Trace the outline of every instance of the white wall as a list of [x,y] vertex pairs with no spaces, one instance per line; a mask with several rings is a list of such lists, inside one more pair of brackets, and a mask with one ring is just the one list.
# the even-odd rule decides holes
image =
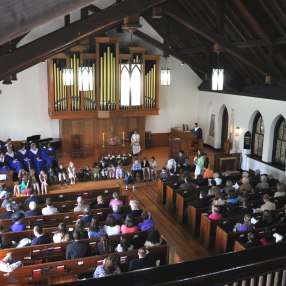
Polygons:
[[14,140],[22,140],[31,135],[40,134],[42,138],[50,137],[57,138],[59,137],[59,120],[51,120],[48,114],[48,99],[47,76],[47,64],[44,62],[36,65],[18,74],[17,73],[18,81],[13,81],[13,85],[6,85],[0,84],[0,90],[2,90],[2,94],[0,94],[1,116],[0,139],[5,140],[10,137]]
[[[160,97],[159,104],[160,108],[159,112],[159,116],[149,116],[146,120],[146,130],[149,130],[153,133],[161,133],[170,132],[171,127],[179,126],[182,127],[182,124],[189,124],[189,128],[193,126],[194,122],[197,122],[198,116],[198,111],[197,107],[198,103],[198,91],[197,87],[201,81],[200,79],[186,64],[182,66],[180,61],[170,56],[167,61],[167,65],[171,70],[171,86],[160,86]],[[163,59],[161,62],[161,67],[165,66]]]
[[[223,106],[226,105],[230,119],[232,108],[234,112],[234,128],[240,127],[241,132],[239,137],[234,136],[233,152],[242,152],[242,169],[259,169],[265,173],[274,173],[283,181],[285,177],[285,171],[280,171],[270,166],[251,159],[246,156],[248,152],[243,149],[243,136],[246,131],[252,131],[252,125],[254,116],[257,111],[259,111],[263,117],[265,129],[262,160],[266,162],[271,162],[273,143],[273,127],[280,115],[286,117],[286,102],[274,100],[253,98],[249,97],[220,93],[204,92],[200,91],[199,94],[199,101],[198,105],[199,113],[199,122],[204,131],[204,141],[215,148],[220,148],[221,128],[221,116],[219,116]],[[211,138],[207,135],[209,128],[210,114],[216,114],[215,131],[215,136]]]

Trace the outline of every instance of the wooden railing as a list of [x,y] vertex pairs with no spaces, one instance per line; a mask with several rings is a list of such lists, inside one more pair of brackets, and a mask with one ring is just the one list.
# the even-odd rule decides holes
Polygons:
[[164,266],[155,269],[151,269],[126,273],[119,275],[106,277],[102,279],[84,281],[68,284],[71,285],[95,285],[99,286],[104,285],[130,285],[134,286],[145,285],[156,285],[160,286],[177,285],[203,286],[228,285],[243,285],[247,286],[254,285],[264,286],[268,285],[275,286],[285,286],[286,276],[286,243],[278,243],[278,244],[266,246],[262,248],[256,248],[236,253],[229,253],[222,256],[217,256],[209,258],[172,265]]

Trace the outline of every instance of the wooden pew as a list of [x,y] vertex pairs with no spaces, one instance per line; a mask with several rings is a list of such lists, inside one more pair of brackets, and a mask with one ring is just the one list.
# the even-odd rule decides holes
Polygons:
[[168,185],[171,186],[178,188],[182,182],[178,181],[172,182],[167,182],[160,179],[157,182],[157,203],[165,205],[166,203],[166,188]]
[[[234,250],[233,249],[235,240],[246,238],[248,232],[233,232],[230,230],[230,226],[218,226],[216,230],[216,238],[215,251],[218,255],[219,254]],[[284,223],[282,224],[275,224],[271,227],[273,232],[284,233],[286,232],[286,224]],[[254,232],[258,234],[260,231],[262,234],[265,228],[263,226],[262,228],[258,228],[253,231]]]
[[[37,260],[41,259],[43,263],[59,260],[64,260],[65,258],[66,248],[68,244],[72,242],[72,240],[68,241],[69,242],[53,243],[32,246],[28,246],[20,248],[8,248],[0,250],[0,257],[4,257],[7,253],[12,252],[15,257],[20,260],[25,264],[26,261]],[[146,231],[124,234],[124,236],[129,237],[132,242],[136,243],[135,247],[141,247],[146,240],[151,230]],[[96,245],[100,240],[100,238],[94,238],[90,239],[83,239],[82,241],[89,245],[91,251],[91,255],[95,255]],[[117,245],[120,241],[122,234],[115,235],[109,236],[110,240]],[[45,232],[48,234],[53,235],[54,230],[48,228]]]
[[210,206],[206,207],[198,208],[194,206],[188,206],[187,217],[187,223],[191,230],[191,234],[199,234],[200,230],[200,226],[201,216],[203,213],[208,213],[209,210],[210,212]]
[[200,189],[184,189],[186,190],[177,191],[176,194],[176,202],[175,200],[176,208],[176,218],[178,222],[182,223],[184,220],[185,214],[185,210],[189,202],[197,198],[199,198]]
[[[95,198],[99,195],[107,196],[108,195],[112,195],[113,192],[117,192],[121,195],[122,194],[122,190],[121,186],[117,186],[115,187],[101,188],[90,190],[70,190],[69,192],[63,193],[52,193],[41,195],[36,195],[41,198],[44,202],[47,197],[51,198],[53,202],[72,201],[76,201],[77,197],[82,195],[84,199],[90,199]],[[16,197],[12,200],[17,204],[22,202],[23,203],[29,197],[27,196],[18,196],[20,197]],[[1,205],[4,199],[0,199],[0,205]]]
[[[43,216],[43,215],[36,216],[24,218],[23,223],[25,223],[28,227],[32,228],[35,225],[40,223],[45,227],[50,226],[57,225],[61,222],[69,222],[77,220],[80,215],[82,215],[82,212],[64,212],[66,213],[61,213]],[[107,208],[97,209],[91,210],[91,215],[93,215],[98,216],[101,220],[105,220],[107,215],[111,213],[113,213],[112,208]],[[5,230],[10,230],[10,225],[13,223],[11,219],[2,219],[1,223]],[[127,213],[131,210],[129,205],[126,205],[121,208],[122,213]]]
[[[241,239],[246,239],[247,237],[248,232],[226,232],[223,228],[219,227],[217,229],[217,239],[220,239],[220,243],[216,243],[216,246],[215,250],[217,254],[219,254],[224,253],[229,251],[233,251],[235,241]],[[282,224],[275,224],[271,227],[272,232],[285,233],[286,231],[286,224],[284,223]],[[261,234],[264,232],[264,228],[258,228],[251,232],[253,232],[257,234]]]
[[[26,285],[31,283],[41,285],[49,285],[59,283],[59,281],[64,281],[76,276],[73,280],[77,280],[79,275],[83,278],[87,278],[91,277],[95,270],[96,266],[102,264],[103,260],[111,254],[106,255],[99,255],[70,260],[65,260],[35,265],[26,266],[16,269],[11,274],[1,273],[0,274],[2,285],[9,285],[13,284],[22,285]],[[162,245],[152,247],[148,249],[150,253],[155,259],[160,261],[160,265],[164,265],[168,264],[168,246],[165,240]],[[127,271],[129,261],[133,259],[138,258],[137,254],[138,250],[129,251],[120,253],[114,253],[113,255],[117,257],[119,262],[119,266],[123,271]]]
[[[206,248],[210,247],[211,244],[216,241],[217,237],[216,236],[216,228],[219,226],[223,227],[227,227],[229,231],[232,230],[232,229],[237,222],[242,223],[243,221],[244,215],[235,216],[231,217],[224,218],[217,220],[213,220],[209,219],[207,215],[201,215],[201,216],[200,239],[202,243]],[[279,209],[271,211],[274,216],[278,214],[282,214],[284,209]],[[258,212],[260,213],[256,213],[252,214],[252,217],[259,218],[261,218],[262,214],[262,212]]]
[[[72,200],[74,201],[66,201],[56,202],[52,202],[53,207],[57,208],[60,213],[65,212],[72,212],[77,204],[76,200]],[[128,196],[120,196],[119,199],[123,201],[124,205],[126,205],[129,203],[129,199]],[[44,203],[40,203],[42,204],[37,204],[36,209],[36,210],[40,211],[47,205]],[[112,193],[108,196],[104,196],[103,198],[107,205],[112,197]],[[88,205],[94,202],[95,201],[94,197],[93,199],[86,199],[85,201],[87,205]],[[20,209],[24,211],[28,211],[29,210],[29,206],[27,205],[23,205]],[[0,214],[6,212],[6,209],[4,208],[0,208]]]
[[[166,188],[166,207],[165,205],[166,210],[170,212],[177,208],[177,206],[176,201],[177,203],[176,197],[177,193],[181,193],[180,194],[184,193],[185,195],[182,197],[185,199],[180,202],[181,203],[184,205],[185,205],[184,200],[192,199],[197,198],[199,198],[199,194],[201,190],[207,190],[211,187],[207,186],[203,186],[198,188],[184,189],[180,189],[177,187],[175,187],[167,185]],[[189,191],[189,190],[191,191],[186,193],[183,191]],[[181,207],[181,211],[182,213],[182,209]],[[188,196],[189,193],[189,198]]]

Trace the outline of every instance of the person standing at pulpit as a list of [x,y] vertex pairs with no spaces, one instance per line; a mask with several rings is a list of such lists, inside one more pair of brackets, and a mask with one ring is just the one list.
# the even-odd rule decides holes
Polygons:
[[137,155],[139,154],[141,150],[140,141],[140,136],[136,130],[135,129],[131,137],[131,141],[132,151],[133,155]]
[[202,139],[203,135],[202,130],[198,125],[198,123],[195,123],[194,126],[195,127],[191,130],[194,135],[196,135],[197,139]]

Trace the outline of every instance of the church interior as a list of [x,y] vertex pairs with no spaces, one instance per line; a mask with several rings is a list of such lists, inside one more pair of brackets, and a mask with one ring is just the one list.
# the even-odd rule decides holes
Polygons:
[[[12,0],[0,2],[0,96],[2,121],[0,131],[0,182],[14,189],[14,201],[22,205],[27,198],[15,187],[18,183],[18,167],[9,161],[8,168],[2,170],[10,142],[15,152],[22,148],[29,150],[32,142],[41,150],[47,150],[49,142],[57,159],[66,169],[72,161],[77,172],[75,185],[66,178],[62,184],[48,184],[47,193],[37,194],[44,199],[51,196],[59,211],[56,215],[25,218],[28,228],[22,233],[7,232],[5,226],[10,226],[11,220],[1,219],[1,243],[33,236],[33,229],[40,219],[46,233],[53,234],[60,223],[72,224],[84,214],[73,214],[73,208],[79,195],[90,202],[100,195],[109,200],[112,192],[117,191],[124,203],[122,209],[129,209],[129,201],[138,200],[141,209],[151,213],[161,237],[161,244],[148,249],[160,266],[137,271],[127,271],[131,260],[137,259],[137,249],[114,253],[123,273],[116,275],[109,275],[96,281],[92,279],[95,269],[104,264],[110,255],[92,252],[100,241],[94,238],[85,239],[93,254],[83,258],[65,259],[66,242],[0,249],[0,260],[10,251],[24,266],[2,275],[3,285],[110,285],[114,283],[128,285],[286,285],[285,222],[286,123],[285,119],[286,81],[286,5],[283,0],[212,0],[69,0],[23,1]],[[250,208],[254,220],[262,220],[262,203],[275,204],[275,209],[270,210],[271,223],[242,232],[235,230],[245,220],[243,209]],[[161,179],[161,172],[182,150],[186,160],[182,169],[177,161],[177,180],[173,182]],[[157,165],[151,179],[149,171],[139,181],[133,168],[134,161],[150,160],[154,155]],[[227,176],[232,179],[232,187],[237,195],[245,177],[250,189],[246,196],[238,195],[241,201],[235,201],[236,214],[228,202],[231,196],[226,190]],[[180,188],[188,174],[193,182],[197,183],[197,170],[203,175],[204,169],[214,170],[206,186]],[[270,231],[272,238],[271,243],[249,249],[245,246],[250,233],[260,237]],[[222,182],[220,195],[208,193],[208,206],[194,207],[193,202],[217,183],[216,178]],[[52,160],[44,158],[43,151],[40,159],[35,159],[34,167],[39,178],[43,167],[48,173]],[[124,174],[132,171],[135,178],[129,189],[124,177],[115,177],[115,167],[121,164]],[[114,168],[114,174],[109,176],[100,169],[99,178],[95,176],[95,169],[104,161]],[[98,211],[91,209],[93,216],[106,218],[112,211],[110,207]],[[209,161],[199,171],[199,149]],[[126,234],[128,238],[148,237],[149,229],[146,233]],[[261,177],[268,177],[267,187],[258,189]],[[217,220],[211,220],[209,214],[223,212]],[[276,244],[273,234],[281,236],[282,241]],[[285,195],[275,195],[281,186]],[[119,244],[122,234],[113,237]],[[85,169],[90,169],[90,178],[86,176]],[[5,209],[0,207],[0,218]]]

